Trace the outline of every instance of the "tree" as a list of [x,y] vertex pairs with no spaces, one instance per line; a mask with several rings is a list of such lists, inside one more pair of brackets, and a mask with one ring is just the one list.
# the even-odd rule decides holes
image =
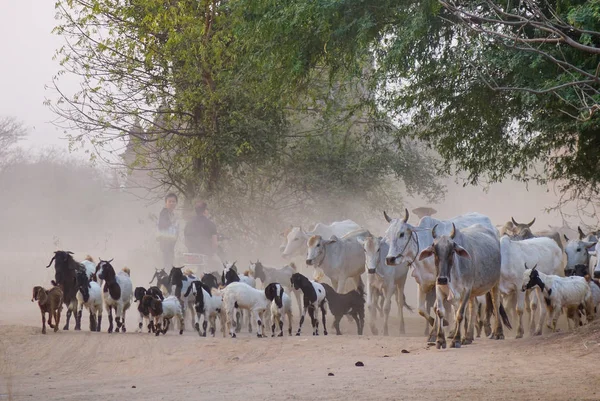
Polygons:
[[591,0],[572,2],[552,1],[539,7],[531,2],[460,2],[431,0],[374,2],[367,4],[358,0],[339,2],[321,2],[289,1],[283,4],[270,0],[248,0],[237,3],[244,17],[248,37],[258,37],[267,51],[260,55],[268,71],[276,65],[281,84],[305,85],[311,78],[311,71],[324,64],[340,74],[357,74],[361,61],[370,56],[375,58],[371,84],[378,92],[378,111],[394,117],[402,135],[425,141],[441,155],[445,162],[438,167],[444,172],[467,172],[466,183],[496,182],[508,177],[545,183],[552,180],[560,182],[560,190],[570,197],[595,197],[600,189],[599,118],[596,112],[599,61],[596,43],[598,36],[597,3]]

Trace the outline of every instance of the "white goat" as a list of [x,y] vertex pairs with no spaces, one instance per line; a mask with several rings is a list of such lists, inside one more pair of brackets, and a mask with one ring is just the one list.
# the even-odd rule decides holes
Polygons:
[[292,333],[292,305],[291,298],[284,291],[283,286],[278,283],[270,283],[265,289],[265,295],[271,302],[271,322],[272,336],[274,338],[276,323],[280,331],[279,337],[283,336],[284,317],[287,316],[288,322],[288,332],[291,337]]
[[96,271],[96,264],[94,263],[92,258],[88,255],[84,260],[80,262],[83,267],[84,267],[89,280],[92,281],[92,277],[95,275]]
[[[200,281],[193,281],[186,294],[187,297],[191,291],[194,295],[195,299],[194,306],[197,317],[195,328],[200,336],[206,337],[207,326],[210,322],[210,333],[214,338],[216,331],[216,318],[219,317],[223,336],[225,336],[225,311],[223,307],[222,295],[222,291],[209,287]],[[201,315],[205,318],[202,324],[202,331],[200,328]]]
[[531,269],[526,268],[523,274],[522,291],[538,286],[542,291],[550,316],[550,320],[548,326],[552,331],[556,331],[556,324],[559,316],[563,308],[567,308],[567,316],[573,318],[577,327],[579,323],[579,315],[578,310],[580,306],[584,306],[588,317],[588,321],[592,321],[594,315],[593,310],[591,290],[586,278],[576,276],[566,277],[562,277],[554,275],[547,275],[537,270],[536,265]]
[[82,311],[84,307],[88,310],[90,317],[89,316],[90,324],[90,331],[101,331],[101,325],[103,306],[102,291],[100,285],[94,281],[90,281],[87,285],[87,290],[81,286],[76,295],[78,303],[77,321],[80,325],[82,315]]
[[126,333],[125,323],[126,312],[130,307],[133,294],[133,289],[130,275],[125,271],[121,271],[116,275],[114,269],[110,263],[112,260],[106,261],[100,260],[97,270],[97,278],[104,281],[104,287],[105,291],[103,294],[105,306],[108,312],[109,324],[108,332],[112,334],[113,328],[113,317],[112,313],[114,308],[115,314],[116,327],[115,331],[119,332],[122,326],[122,331]]
[[223,291],[223,303],[227,319],[227,327],[232,338],[236,337],[232,322],[234,320],[236,304],[239,309],[248,310],[252,316],[252,319],[257,321],[257,337],[263,337],[263,316],[265,312],[270,306],[270,302],[265,295],[264,291],[258,290],[244,283],[236,282],[231,282]]

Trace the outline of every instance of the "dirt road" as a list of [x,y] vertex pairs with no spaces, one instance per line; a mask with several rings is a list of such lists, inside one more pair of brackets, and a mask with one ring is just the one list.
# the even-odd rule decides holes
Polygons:
[[[128,319],[130,333],[122,334],[92,333],[87,331],[50,333],[43,336],[32,304],[20,321],[6,309],[1,309],[0,332],[0,400],[279,400],[442,400],[600,400],[600,372],[598,361],[600,354],[600,325],[593,325],[576,333],[547,335],[543,337],[498,341],[479,339],[472,345],[457,349],[438,350],[426,346],[422,335],[422,318],[408,318],[409,335],[405,337],[356,336],[348,322],[341,328],[349,334],[341,336],[309,336],[259,339],[247,333],[236,339],[202,338],[189,331],[180,336],[172,332],[157,338],[151,335],[134,333],[134,318]],[[355,367],[357,361],[364,362],[364,367]]]

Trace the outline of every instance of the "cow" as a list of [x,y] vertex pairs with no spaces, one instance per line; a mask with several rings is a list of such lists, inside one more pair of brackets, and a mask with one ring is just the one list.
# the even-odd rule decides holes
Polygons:
[[365,288],[360,275],[364,272],[365,258],[362,245],[358,241],[358,237],[366,237],[371,234],[366,230],[358,230],[340,238],[333,236],[329,239],[325,239],[319,235],[314,235],[309,238],[307,242],[307,251],[306,264],[322,270],[330,279],[337,293],[344,293],[346,279],[351,278],[355,281],[357,289],[360,287]]
[[576,268],[580,265],[590,268],[590,257],[591,255],[589,251],[594,249],[598,240],[595,235],[585,235],[578,226],[580,237],[581,238],[570,240],[565,234],[564,237],[567,242],[565,249],[565,252],[567,256],[567,264],[564,270],[564,276],[573,276]]
[[[501,264],[500,244],[497,235],[487,226],[476,224],[459,230],[452,222],[452,228],[449,235],[436,236],[436,224],[432,229],[433,243],[419,253],[418,259],[422,261],[435,256],[434,260],[436,280],[437,312],[439,318],[443,320],[445,313],[443,298],[458,298],[458,306],[454,326],[454,335],[450,347],[459,348],[464,344],[470,344],[474,339],[475,308],[474,301],[477,296],[485,295],[491,298],[491,302],[487,306],[492,308],[496,319],[491,339],[504,339],[502,320],[511,329],[510,323],[500,301],[500,292],[498,287],[500,278]],[[467,303],[470,307],[470,315],[467,333],[463,340],[460,327],[464,316]],[[436,348],[446,348],[446,341],[443,328],[439,324],[437,336]]]
[[553,239],[557,244],[562,251],[565,250],[559,233],[555,231],[542,231],[534,233],[531,230],[531,226],[535,223],[536,219],[535,217],[530,223],[519,223],[511,216],[511,221],[506,223],[504,227],[508,227],[509,223],[512,223],[513,228],[509,231],[513,234],[505,233],[510,235],[512,239],[516,240],[520,240],[532,238],[537,237],[547,237]]
[[292,227],[281,233],[283,241],[280,247],[280,251],[283,257],[288,259],[295,255],[306,255],[306,245],[309,238],[314,235],[319,235],[324,238],[329,238],[333,236],[341,237],[351,232],[361,229],[359,225],[351,220],[342,220],[344,221],[334,222],[328,225],[317,223],[312,231],[306,232],[300,226]]
[[[553,239],[545,237],[532,238],[520,241],[513,240],[507,235],[500,237],[501,259],[501,273],[499,286],[500,292],[507,301],[507,309],[516,311],[518,322],[516,338],[522,338],[524,333],[522,318],[527,294],[530,298],[530,331],[532,335],[541,335],[546,315],[546,311],[540,289],[536,287],[535,294],[531,294],[531,290],[526,293],[521,290],[522,282],[526,264],[531,266],[538,265],[540,270],[544,273],[552,275],[558,274],[562,266],[562,252]],[[540,318],[536,327],[535,312],[540,303]]]
[[410,311],[413,311],[405,302],[404,290],[409,267],[406,263],[400,266],[388,266],[385,261],[389,248],[389,246],[384,238],[370,236],[365,238],[359,237],[358,240],[363,247],[365,254],[365,267],[368,274],[367,307],[368,305],[371,332],[376,335],[378,334],[375,324],[375,319],[376,315],[375,311],[376,305],[373,297],[375,290],[382,290],[385,299],[383,311],[384,319],[384,336],[388,336],[388,323],[391,306],[391,301],[394,295],[399,295],[398,311],[400,322],[400,334],[405,334],[405,325],[403,311],[404,306]]
[[[418,285],[418,313],[425,318],[430,325],[434,327],[435,319],[429,313],[426,303],[426,295],[436,287],[436,272],[434,263],[432,259],[417,259],[420,251],[430,246],[433,242],[431,228],[437,225],[437,232],[441,233],[450,229],[453,223],[457,228],[464,228],[479,223],[486,227],[496,236],[498,232],[488,217],[479,213],[469,213],[457,216],[446,221],[442,221],[429,216],[421,218],[417,227],[408,223],[409,213],[406,208],[404,219],[390,218],[384,210],[385,220],[390,224],[384,236],[390,247],[386,259],[386,265],[395,266],[407,263],[414,268],[411,274],[415,279]],[[434,342],[436,333],[432,331],[428,342]]]

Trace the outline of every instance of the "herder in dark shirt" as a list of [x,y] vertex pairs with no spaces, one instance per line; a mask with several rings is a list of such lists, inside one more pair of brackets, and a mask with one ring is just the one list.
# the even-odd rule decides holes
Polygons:
[[189,252],[201,254],[211,257],[216,253],[218,246],[216,225],[207,217],[208,211],[206,202],[198,201],[195,207],[196,216],[186,224],[184,231],[185,241],[186,246]]

